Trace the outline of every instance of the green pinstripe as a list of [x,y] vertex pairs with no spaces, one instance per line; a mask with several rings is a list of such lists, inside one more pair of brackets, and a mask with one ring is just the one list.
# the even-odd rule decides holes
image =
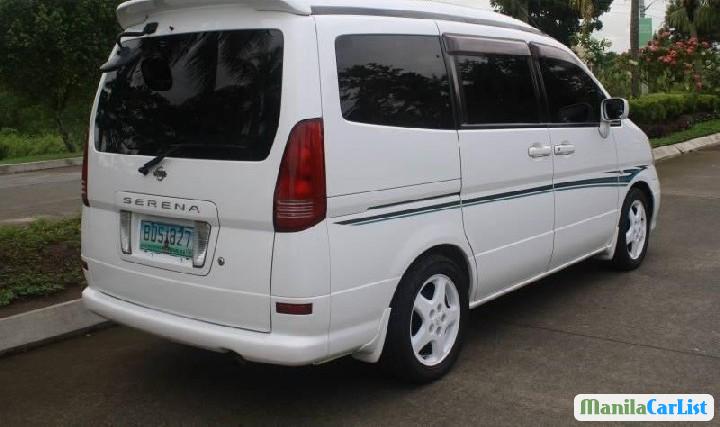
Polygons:
[[[370,224],[395,219],[405,218],[439,211],[479,205],[489,203],[523,198],[555,191],[568,191],[586,188],[613,187],[625,187],[641,172],[647,169],[648,165],[642,165],[620,171],[612,171],[603,173],[614,175],[575,181],[563,182],[520,190],[506,192],[480,197],[441,203],[419,208],[405,209],[388,213],[339,221],[335,224],[356,226]],[[393,206],[417,202],[416,200],[406,202],[394,203]],[[433,198],[458,196],[458,192]],[[369,210],[380,208],[374,207]]]

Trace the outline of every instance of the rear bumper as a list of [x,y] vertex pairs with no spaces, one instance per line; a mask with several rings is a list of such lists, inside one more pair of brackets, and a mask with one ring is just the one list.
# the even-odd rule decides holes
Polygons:
[[87,288],[83,293],[83,301],[89,310],[116,322],[179,342],[220,352],[234,352],[248,361],[293,366],[312,364],[326,360],[328,356],[328,338],[326,334],[315,336],[302,336],[271,333],[254,332],[237,328],[218,325],[165,313],[144,307],[115,298],[91,288]]

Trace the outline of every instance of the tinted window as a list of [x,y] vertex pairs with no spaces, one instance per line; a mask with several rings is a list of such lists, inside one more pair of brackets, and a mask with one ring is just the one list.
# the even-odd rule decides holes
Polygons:
[[604,95],[588,74],[579,65],[564,60],[551,57],[542,57],[540,61],[542,73],[549,104],[550,118],[552,123],[595,123],[600,121],[600,108]]
[[268,155],[278,127],[281,100],[283,53],[283,34],[276,30],[242,30],[185,34],[137,39],[123,42],[128,52],[114,58],[115,70],[109,72],[101,92],[96,122],[98,130],[97,147],[101,151],[123,154],[155,155],[171,147],[184,146],[173,150],[172,157],[239,160],[262,160]]
[[440,38],[427,36],[363,35],[341,36],[336,42],[339,85],[343,118],[352,121],[386,126],[443,129],[453,128],[449,81],[441,50]]
[[519,56],[495,54],[484,54],[471,56],[456,56],[456,64],[460,80],[465,114],[464,121],[470,124],[517,123],[536,123],[540,121],[538,105],[531,72],[529,56]]

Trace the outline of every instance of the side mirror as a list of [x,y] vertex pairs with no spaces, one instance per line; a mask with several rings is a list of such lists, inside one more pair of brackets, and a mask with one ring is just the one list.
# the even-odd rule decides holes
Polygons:
[[606,138],[609,136],[611,127],[611,122],[626,119],[629,117],[630,108],[627,100],[620,98],[610,98],[602,101],[601,108],[601,117],[602,119],[600,123],[599,132],[602,138]]
[[602,101],[602,106],[601,108],[603,121],[611,121],[627,119],[629,116],[630,108],[627,100],[620,98],[610,98]]

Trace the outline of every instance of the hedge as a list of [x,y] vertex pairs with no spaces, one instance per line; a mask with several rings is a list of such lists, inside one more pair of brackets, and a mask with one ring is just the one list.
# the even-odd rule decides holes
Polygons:
[[21,134],[13,129],[0,129],[0,159],[24,157],[37,155],[54,154],[59,154],[67,152],[61,138],[56,135],[49,134],[33,136]]
[[720,96],[705,94],[700,95],[694,94],[668,93],[655,93],[643,96],[637,99],[630,100],[630,117],[634,122],[642,124],[659,124],[677,119],[684,115],[692,115],[700,113],[708,114],[712,115],[720,113]]

